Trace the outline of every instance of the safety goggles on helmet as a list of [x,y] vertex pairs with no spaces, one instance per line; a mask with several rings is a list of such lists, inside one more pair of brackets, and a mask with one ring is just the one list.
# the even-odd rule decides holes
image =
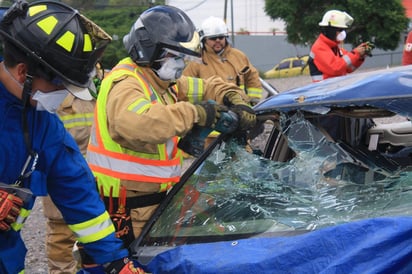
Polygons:
[[189,61],[201,63],[202,62],[200,57],[195,56],[186,54],[178,51],[166,48],[165,48],[161,54],[160,53],[159,59],[155,60],[155,62],[161,62],[165,60],[167,58],[177,58],[182,59],[186,62],[190,62]]

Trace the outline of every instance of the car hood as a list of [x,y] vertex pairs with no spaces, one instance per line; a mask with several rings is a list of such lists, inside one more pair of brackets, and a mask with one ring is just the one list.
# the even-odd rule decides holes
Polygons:
[[254,109],[259,114],[275,110],[285,112],[295,110],[300,110],[323,114],[327,113],[331,108],[356,107],[369,107],[387,110],[394,113],[406,116],[412,116],[412,108],[410,107],[412,102],[412,66],[402,66],[394,68],[378,70],[370,72],[355,73],[347,76],[333,78],[322,81],[284,92],[269,98],[256,105]]
[[[234,273],[334,273],[338,271],[344,273],[410,273],[412,265],[406,254],[411,254],[412,250],[411,238],[412,218],[400,218],[379,218],[365,220],[328,228],[295,237],[263,238],[255,238],[243,240],[179,246],[156,256],[145,268],[154,273],[199,273],[206,274],[223,273],[227,274]],[[392,258],[387,260],[381,258]]]

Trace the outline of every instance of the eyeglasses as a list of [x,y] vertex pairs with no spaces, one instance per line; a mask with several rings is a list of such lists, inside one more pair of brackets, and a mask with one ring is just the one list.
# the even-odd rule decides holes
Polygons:
[[219,39],[220,40],[222,40],[226,38],[226,36],[216,36],[214,37],[208,37],[207,39],[215,41]]

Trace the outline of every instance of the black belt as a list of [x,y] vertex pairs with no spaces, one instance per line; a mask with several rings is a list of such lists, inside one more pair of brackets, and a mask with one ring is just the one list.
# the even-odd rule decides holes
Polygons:
[[[163,192],[150,194],[146,195],[131,197],[127,197],[126,200],[126,208],[129,209],[140,208],[158,204],[166,197],[166,191]],[[113,197],[112,200],[114,209],[112,210],[117,211],[118,205],[118,200],[120,200],[116,197]],[[107,208],[109,204],[109,197],[104,197],[104,202],[106,206]]]

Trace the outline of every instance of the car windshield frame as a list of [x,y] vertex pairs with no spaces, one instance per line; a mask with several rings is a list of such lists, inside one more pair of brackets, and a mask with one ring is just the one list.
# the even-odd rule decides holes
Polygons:
[[[264,103],[259,112],[259,105],[257,109],[258,116],[261,121],[274,121],[280,123],[270,131],[270,135],[277,134],[282,137],[285,130],[290,129],[290,123],[297,119],[295,132],[302,128],[306,130],[306,134],[287,133],[293,135],[294,143],[286,146],[295,148],[283,152],[283,156],[277,156],[276,162],[287,162],[294,158],[294,153],[310,150],[309,140],[313,143],[325,142],[324,149],[329,152],[332,148],[339,155],[340,163],[349,164],[349,167],[344,166],[329,175],[335,178],[341,178],[335,173],[344,170],[352,170],[356,173],[363,168],[370,168],[373,176],[399,175],[400,170],[396,169],[396,164],[386,162],[373,156],[372,159],[378,159],[371,164],[363,152],[351,149],[355,145],[350,143],[351,139],[330,147],[331,139],[337,138],[319,130],[317,117],[339,116],[345,121],[349,119],[367,121],[371,118],[392,117],[397,113],[383,109],[375,108],[361,102],[362,107],[356,106],[349,106],[344,100],[343,106],[325,106],[328,110],[326,116],[324,110],[320,111],[320,107],[312,108],[309,112],[305,109],[296,109],[286,104],[287,108],[280,112],[272,107],[271,112]],[[216,153],[217,149],[222,149],[222,145],[230,140],[229,136],[219,136],[218,140],[211,145],[189,168],[182,176],[181,181],[171,191],[144,228],[142,233],[130,248],[136,252],[138,258],[142,253],[142,247],[147,251],[151,243],[158,250],[152,254],[153,256],[166,249],[176,247],[181,239],[175,237],[178,241],[170,243],[170,234],[168,239],[159,237],[153,240],[144,239],[150,236],[149,232],[174,200],[184,190],[188,183],[193,182],[193,176],[197,176],[204,165],[207,158]],[[253,237],[266,237],[291,236],[312,231],[318,228],[310,227],[301,227],[303,228],[290,230],[264,231],[257,230],[257,232],[238,234],[216,235],[212,237],[199,237],[195,236],[191,239],[187,239],[181,244],[201,243],[232,240]],[[271,150],[268,146],[276,144],[266,144],[265,148],[260,151],[265,159],[275,157],[269,155]],[[371,174],[365,171],[364,181]],[[357,161],[343,161],[350,158]],[[283,138],[275,138],[279,143]],[[282,133],[281,135],[277,126],[280,126]],[[363,132],[363,136],[371,137]],[[190,195],[186,195],[190,199],[194,198]],[[240,142],[240,147],[246,144]],[[360,141],[360,139],[354,138],[354,140]],[[303,139],[298,136],[303,135]],[[303,149],[298,147],[303,145]],[[277,146],[283,145],[278,143]],[[182,203],[186,202],[181,199]]]

